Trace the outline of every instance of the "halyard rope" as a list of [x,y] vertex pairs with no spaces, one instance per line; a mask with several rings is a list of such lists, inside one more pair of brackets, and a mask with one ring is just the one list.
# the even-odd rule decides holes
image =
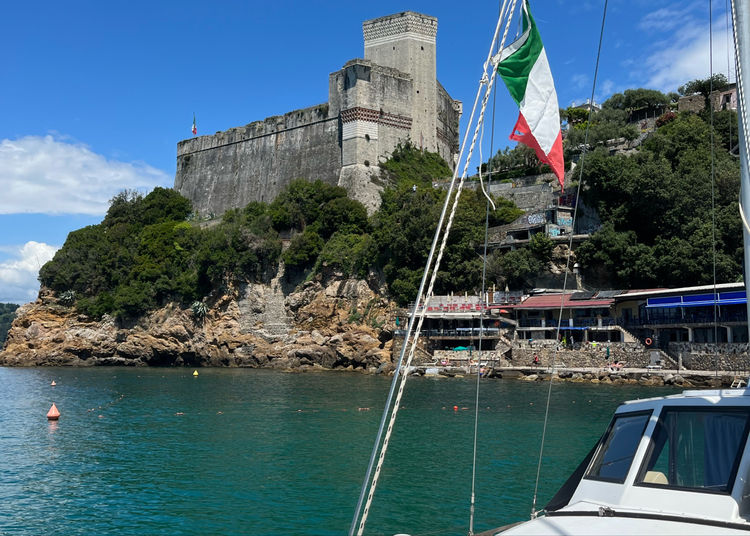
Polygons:
[[[436,245],[439,238],[445,217],[456,183],[459,167],[456,166],[446,197],[415,303],[402,348],[381,424],[375,444],[350,532],[350,536],[354,533],[361,506],[361,500],[369,485],[369,490],[357,531],[357,536],[363,534],[372,501],[385,457],[410,367],[416,348],[426,311],[426,304],[419,312],[419,306],[424,296],[432,296],[434,285],[458,204],[461,192],[482,122],[488,99],[495,79],[496,71],[494,67],[488,83],[483,87],[496,43],[508,0],[504,0],[493,37],[488,56],[483,67],[483,73],[471,113],[459,156],[459,163],[464,153],[469,131],[473,121],[479,99],[484,88],[484,95],[477,123],[450,213],[443,235],[440,249],[432,271],[427,293],[423,295],[424,285],[431,268]],[[376,455],[382,434],[384,422],[390,405],[391,394],[399,376],[401,376],[399,387],[384,437],[371,482],[369,480],[373,461]],[[412,332],[414,332],[406,363],[402,365],[405,350]],[[509,16],[500,45],[502,51],[507,35],[511,17]],[[509,12],[514,13],[517,0],[513,0]],[[417,313],[419,318],[416,330],[412,329]]]
[[[556,334],[556,340],[560,341],[560,335],[563,313],[573,241],[583,175],[584,162],[588,146],[589,126],[591,125],[594,105],[594,98],[602,45],[607,10],[608,0],[605,0],[595,68],[589,105],[589,111],[582,153],[579,168],[579,178],[576,193],[572,224],[572,231],[570,235],[564,275],[563,293],[561,297]],[[550,407],[552,384],[552,375],[555,369],[558,346],[556,343],[552,359],[542,434],[531,511],[531,517],[535,518],[539,513],[536,508],[539,482],[543,457]]]
[[[732,14],[733,41],[735,52],[736,84],[737,85],[738,113],[738,119],[742,124],[742,133],[744,140],[746,158],[750,160],[750,141],[747,120],[747,110],[742,73],[742,65],[739,57],[740,51],[739,52],[738,32],[742,30],[737,27],[736,13],[735,4],[736,0],[731,0]],[[748,224],[742,204],[742,196],[740,196],[739,209],[745,230],[750,234],[750,227]],[[730,140],[730,148],[731,146],[731,138]]]

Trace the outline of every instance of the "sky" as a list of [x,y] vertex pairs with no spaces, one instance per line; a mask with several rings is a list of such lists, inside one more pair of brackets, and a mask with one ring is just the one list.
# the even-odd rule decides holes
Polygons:
[[[438,17],[437,78],[453,98],[463,102],[462,139],[497,20],[500,3],[487,1],[383,0],[376,2],[277,0],[273,2],[169,0],[123,1],[6,2],[0,22],[0,49],[4,51],[0,67],[0,302],[24,303],[35,299],[39,289],[37,271],[63,244],[69,232],[101,221],[111,198],[124,189],[147,193],[156,186],[173,187],[178,141],[189,137],[194,113],[199,135],[209,134],[328,101],[328,74],[338,70],[349,60],[363,57],[362,21],[408,10]],[[609,0],[595,98],[600,103],[614,93],[640,87],[671,91],[690,80],[709,76],[709,3],[704,1]],[[591,95],[604,1],[535,0],[531,7],[548,55],[561,107],[585,102]],[[507,138],[519,112],[501,85],[494,100],[494,123],[490,123],[491,105],[482,145],[483,159],[510,144]],[[730,25],[726,13],[727,0],[712,2],[713,72],[734,75]]]

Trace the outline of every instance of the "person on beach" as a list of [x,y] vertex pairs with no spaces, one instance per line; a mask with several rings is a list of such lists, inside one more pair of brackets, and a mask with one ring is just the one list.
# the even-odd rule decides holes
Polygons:
[[540,360],[538,354],[535,353],[534,355],[533,362],[534,366],[538,366],[540,362]]

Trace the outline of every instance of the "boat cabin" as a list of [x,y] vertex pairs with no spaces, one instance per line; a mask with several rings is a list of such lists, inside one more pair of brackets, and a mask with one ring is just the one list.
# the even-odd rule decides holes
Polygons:
[[627,402],[619,407],[602,438],[545,509],[546,515],[507,530],[502,534],[619,534],[640,532],[666,534],[747,534],[750,529],[750,446],[747,441],[750,430],[750,389],[687,391],[677,395]]

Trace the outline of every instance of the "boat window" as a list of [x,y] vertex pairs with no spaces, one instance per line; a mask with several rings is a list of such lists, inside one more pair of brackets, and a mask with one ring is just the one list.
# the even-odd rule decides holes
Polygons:
[[665,408],[656,426],[649,449],[635,483],[643,485],[729,493],[734,481],[747,436],[750,419],[750,408]]
[[637,448],[649,419],[651,412],[641,412],[616,415],[611,424],[600,446],[595,459],[588,472],[586,478],[622,483],[625,479],[630,468]]

